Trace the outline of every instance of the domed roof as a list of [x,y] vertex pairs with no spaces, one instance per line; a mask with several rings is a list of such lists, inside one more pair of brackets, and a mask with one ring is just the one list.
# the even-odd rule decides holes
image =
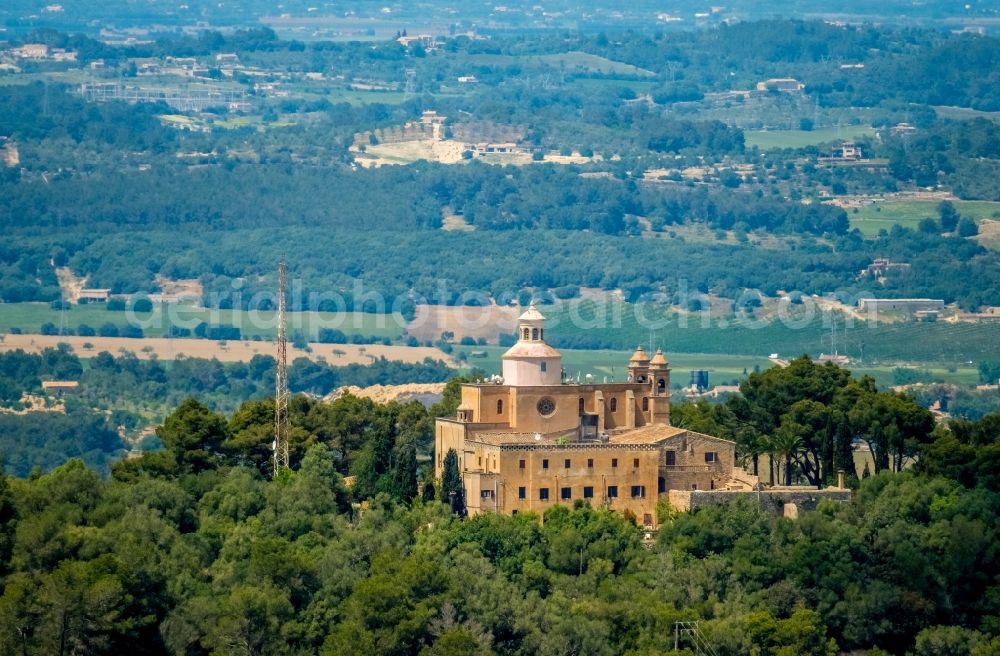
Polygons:
[[630,359],[629,363],[638,363],[649,362],[649,358],[641,345],[639,345],[634,353]]
[[663,349],[658,349],[650,362],[651,365],[667,365],[668,362],[662,350]]
[[561,353],[544,342],[526,342],[520,341],[512,346],[508,351],[503,354],[502,359],[521,358],[541,359],[556,358],[561,358]]
[[544,321],[545,318],[537,309],[533,300],[526,311],[519,317],[519,321]]

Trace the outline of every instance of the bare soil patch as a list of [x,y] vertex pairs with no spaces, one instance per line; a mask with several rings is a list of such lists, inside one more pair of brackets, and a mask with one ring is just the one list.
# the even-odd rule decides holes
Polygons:
[[331,401],[348,393],[361,398],[369,398],[378,403],[387,403],[395,401],[404,402],[415,400],[432,403],[441,399],[446,383],[412,383],[399,385],[377,385],[363,388],[356,386],[347,386],[339,388],[325,397],[324,401]]
[[157,302],[185,302],[199,305],[204,294],[203,284],[198,279],[171,279],[158,274],[155,279],[155,283],[161,290],[159,294],[150,294],[151,299]]
[[64,300],[71,303],[78,303],[80,292],[85,286],[87,278],[75,276],[69,267],[56,267],[55,271],[62,293]]
[[[80,357],[92,357],[103,350],[115,354],[124,351],[133,352],[140,359],[156,358],[163,360],[172,360],[179,357],[214,358],[224,362],[246,362],[256,355],[276,355],[275,343],[263,341],[218,341],[198,339],[143,338],[138,339],[98,337],[23,335],[7,334],[0,346],[0,353],[21,349],[34,354],[67,342]],[[322,358],[328,363],[335,366],[354,364],[366,365],[382,357],[409,363],[420,363],[427,357],[447,362],[449,366],[458,367],[456,362],[436,348],[393,345],[315,344],[310,345],[311,353],[289,345],[288,356],[290,361],[300,357],[306,357],[315,360]]]
[[983,246],[995,250],[1000,250],[1000,220],[992,220],[984,219],[978,224],[979,230],[979,234],[975,239]]
[[21,409],[16,409],[4,407],[0,407],[0,413],[7,414],[25,415],[29,413],[38,412],[44,412],[65,413],[65,404],[63,400],[45,396],[23,393],[20,402],[24,407]]
[[482,338],[495,344],[501,333],[513,333],[522,309],[517,307],[504,307],[494,305],[484,307],[452,306],[417,305],[414,319],[407,327],[407,333],[422,341],[440,339],[442,332],[453,332],[456,341],[463,337]]

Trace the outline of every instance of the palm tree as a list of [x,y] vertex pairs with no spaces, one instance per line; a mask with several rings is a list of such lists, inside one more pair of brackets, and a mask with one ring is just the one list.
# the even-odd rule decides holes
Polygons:
[[792,461],[802,450],[803,446],[802,433],[805,427],[793,422],[787,422],[781,424],[770,439],[771,452],[782,458],[784,462],[784,484],[790,486],[792,482],[792,470],[791,465]]
[[769,445],[768,438],[755,432],[748,431],[739,436],[737,443],[741,453],[741,458],[744,466],[747,459],[752,463],[752,474],[759,477],[759,457],[768,453]]
[[775,450],[771,436],[762,435],[760,439],[761,443],[762,453],[768,455],[769,477],[769,485],[773,486],[775,479],[775,468],[774,464],[775,458]]

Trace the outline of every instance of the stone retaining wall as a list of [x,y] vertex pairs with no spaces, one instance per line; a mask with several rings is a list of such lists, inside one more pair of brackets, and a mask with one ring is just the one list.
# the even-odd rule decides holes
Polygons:
[[676,510],[687,512],[695,511],[701,508],[728,504],[738,499],[746,499],[759,504],[761,508],[772,514],[795,518],[800,510],[815,510],[821,500],[827,499],[838,502],[849,502],[852,494],[850,489],[829,488],[821,490],[803,487],[801,488],[786,488],[766,489],[758,491],[704,490],[670,490],[667,495],[670,506]]

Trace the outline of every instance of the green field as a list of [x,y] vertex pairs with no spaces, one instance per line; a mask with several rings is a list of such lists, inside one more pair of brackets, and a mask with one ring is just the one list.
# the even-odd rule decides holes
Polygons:
[[582,93],[617,93],[622,90],[629,89],[638,94],[651,93],[656,87],[656,82],[649,80],[626,79],[618,78],[575,78],[566,82],[566,88]]
[[570,74],[579,72],[644,77],[653,77],[656,73],[628,64],[612,60],[596,55],[580,52],[571,52],[562,54],[534,55],[472,54],[462,58],[470,66],[521,66],[558,68]]
[[[710,373],[711,385],[735,383],[756,367],[765,369],[773,365],[765,358],[737,355],[678,353],[668,353],[673,375],[672,384],[687,385],[690,370],[707,369]],[[589,373],[595,382],[625,382],[627,374],[627,363],[634,351],[616,351],[602,350],[594,351],[561,349],[564,369],[569,377],[575,380],[579,376],[582,383]],[[457,347],[455,351],[484,351],[488,356],[484,358],[469,358],[468,364],[484,370],[491,374],[501,372],[501,354],[508,349],[500,347]]]
[[[402,103],[405,99],[405,94],[401,91],[394,91],[356,90],[341,88],[336,88],[323,95],[332,103],[341,103],[345,102],[355,106],[374,103],[393,104],[397,104]],[[311,97],[316,94],[306,94]]]
[[855,139],[860,137],[874,134],[874,129],[867,126],[851,125],[838,127],[823,128],[809,131],[795,130],[750,130],[744,132],[745,143],[747,147],[755,146],[764,151],[769,150],[788,148],[801,148],[834,141]]
[[[274,312],[249,313],[244,311],[219,310],[215,311],[187,306],[168,306],[165,314],[162,306],[156,306],[153,313],[136,315],[143,323],[145,337],[164,337],[171,317],[177,317],[186,327],[195,325],[200,321],[214,325],[239,326],[244,338],[258,336],[269,338],[275,335]],[[402,317],[364,313],[344,313],[338,325],[334,313],[290,312],[288,318],[289,333],[302,332],[314,341],[320,327],[338,328],[348,335],[397,339],[401,336],[405,321]],[[15,327],[25,333],[39,333],[43,324],[50,323],[58,327],[60,323],[60,312],[51,308],[47,303],[0,304],[0,332],[6,332]],[[65,314],[65,326],[76,333],[80,324],[85,324],[97,330],[106,323],[114,324],[120,329],[128,325],[125,311],[110,311],[100,304],[72,306]]]
[[[609,346],[633,349],[635,344],[649,344],[652,330],[654,343],[673,353],[694,353],[739,354],[766,358],[770,353],[779,353],[781,357],[793,357],[803,354],[818,355],[822,352],[831,352],[831,326],[814,307],[811,317],[800,314],[811,310],[808,306],[792,311],[787,321],[734,322],[732,318],[714,318],[704,323],[700,315],[683,316],[669,312],[659,305],[617,307],[610,303],[595,307],[604,308],[602,316],[589,300],[574,307],[569,305],[547,306],[542,310],[550,320],[550,333],[569,340],[575,337],[601,340]],[[1000,341],[1000,325],[985,323],[918,323],[909,321],[868,323],[857,319],[845,328],[844,318],[837,314],[837,351],[853,358],[862,357],[866,364],[881,365],[938,363],[945,366],[960,366],[969,361],[976,362],[996,358],[996,346]]]
[[644,77],[656,77],[654,72],[628,64],[608,59],[597,55],[576,51],[563,54],[542,55],[531,58],[558,67],[564,67],[569,70],[578,69],[605,74],[615,74],[634,75]]
[[65,84],[73,86],[95,81],[93,75],[87,71],[80,69],[73,69],[64,71],[54,71],[35,73],[24,73],[5,75],[0,75],[0,86],[28,85],[38,81],[56,84]]
[[[921,219],[928,218],[938,218],[939,214],[938,209],[939,201],[901,201],[891,200],[858,208],[856,212],[848,211],[851,228],[857,228],[867,237],[876,236],[881,229],[889,230],[893,225],[900,225],[907,228],[916,229]],[[955,201],[954,204],[960,215],[969,217],[977,221],[1000,217],[1000,202],[988,201]]]
[[[672,372],[672,386],[688,386],[691,370],[708,369],[710,386],[737,384],[747,375],[756,369],[765,370],[775,365],[765,357],[711,353],[686,353],[670,352],[668,355]],[[583,382],[589,373],[595,382],[623,382],[627,375],[626,366],[632,351],[589,351],[562,349],[563,365],[569,377],[575,380],[579,376]],[[929,373],[936,382],[950,383],[965,386],[977,384],[979,380],[977,367],[966,365],[953,367],[932,366],[918,368],[923,373]],[[457,347],[456,352],[485,352],[487,357],[470,357],[467,362],[470,367],[476,367],[490,374],[501,373],[501,355],[507,349],[498,347]],[[869,374],[881,388],[894,386],[893,365],[878,366],[853,363],[846,366],[858,377]]]
[[933,108],[939,117],[954,120],[968,120],[976,118],[984,118],[996,122],[1000,122],[1000,112],[996,111],[983,111],[962,107],[934,106]]
[[[583,339],[627,354],[637,344],[648,345],[651,339],[685,367],[717,369],[728,380],[757,365],[766,364],[768,355],[776,352],[783,358],[832,352],[830,324],[817,311],[811,318],[795,315],[789,321],[762,321],[754,324],[734,323],[732,317],[703,322],[701,316],[665,314],[663,306],[643,306],[640,313],[649,320],[640,322],[635,305],[607,306],[602,320],[590,300],[575,305],[546,306],[550,334],[564,341],[561,350],[576,353],[568,364],[592,375],[616,375],[619,364],[628,361],[606,351],[571,349]],[[844,317],[837,315],[837,350],[868,367],[889,371],[899,364],[944,370],[975,366],[982,360],[996,359],[996,346],[1000,341],[1000,325],[989,323],[920,323],[905,321],[871,324],[858,320],[845,328]],[[289,315],[289,334],[302,333],[315,342],[319,327],[338,328],[346,334],[399,340],[406,325],[402,317],[349,312],[337,323],[332,313],[294,312]],[[243,338],[273,338],[273,312],[259,312],[253,320],[249,312],[213,311],[185,306],[167,306],[189,328],[201,321],[212,324],[240,327]],[[60,324],[60,312],[43,303],[0,304],[0,333],[15,328],[27,333],[39,333],[43,323]],[[99,330],[104,323],[113,323],[121,329],[126,325],[126,312],[110,312],[100,305],[76,306],[65,312],[65,325],[75,334],[82,323]],[[137,315],[144,323],[144,334],[152,338],[166,335],[167,317],[159,306],[153,314]],[[455,346],[456,352],[485,350],[490,356],[482,360],[470,358],[470,364],[479,366],[495,361],[498,369],[500,347]]]

